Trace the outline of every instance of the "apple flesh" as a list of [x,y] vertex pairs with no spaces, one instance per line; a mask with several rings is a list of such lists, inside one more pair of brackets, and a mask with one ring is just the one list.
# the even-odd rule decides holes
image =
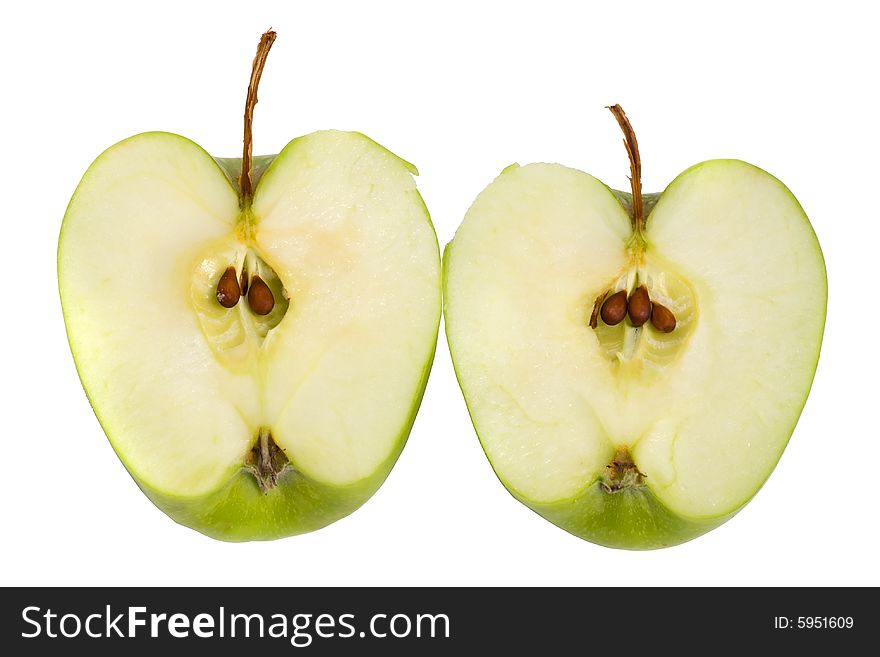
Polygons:
[[[586,173],[552,163],[509,167],[475,200],[444,255],[445,325],[457,376],[481,443],[498,477],[515,497],[552,522],[578,536],[603,545],[633,549],[657,548],[684,542],[723,523],[752,498],[774,468],[791,435],[807,397],[819,355],[825,318],[826,278],[822,252],[807,217],[789,190],[770,174],[738,160],[714,160],[687,169],[662,194],[644,197],[646,222],[640,230],[629,215],[633,196],[612,190]],[[663,316],[636,327],[632,314],[633,295],[642,285],[652,303],[668,310],[676,323]],[[630,300],[630,315],[620,322],[619,296],[602,311],[614,326],[597,317],[604,300],[622,291]]]
[[[255,157],[251,175],[257,184],[252,198],[243,203],[236,185],[242,160],[215,160],[193,142],[169,133],[143,133],[112,146],[91,165],[73,196],[64,219],[58,250],[59,285],[69,341],[83,386],[112,445],[136,482],[152,501],[175,520],[215,538],[227,540],[269,539],[318,529],[356,510],[380,486],[400,454],[418,408],[433,358],[441,308],[439,251],[428,213],[412,179],[416,169],[361,134],[326,130],[295,139],[275,157]],[[218,282],[231,266],[242,293],[230,308],[219,302]],[[243,291],[258,280],[272,295],[269,311]]]

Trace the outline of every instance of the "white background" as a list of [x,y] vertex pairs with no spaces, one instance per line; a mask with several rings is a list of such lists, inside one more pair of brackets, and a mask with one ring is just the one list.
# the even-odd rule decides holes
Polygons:
[[[878,173],[877,19],[871,3],[837,1],[822,11],[807,3],[592,3],[240,2],[152,2],[146,3],[7,3],[0,28],[3,198],[2,415],[3,475],[0,480],[3,527],[0,584],[226,585],[249,584],[322,585],[878,585],[878,357],[873,333],[880,328],[877,297]],[[57,291],[55,260],[57,237],[66,204],[86,167],[105,147],[142,130],[166,130],[186,135],[217,156],[239,156],[245,86],[258,36],[271,25],[279,34],[263,79],[255,126],[255,153],[276,152],[295,136],[328,127],[362,131],[420,168],[419,187],[431,211],[441,245],[449,241],[472,200],[508,163],[550,160],[586,170],[613,186],[626,189],[628,166],[618,127],[603,105],[620,102],[635,125],[643,157],[645,190],[660,190],[687,166],[714,157],[743,158],[775,174],[791,188],[810,216],[824,250],[831,287],[825,341],[812,395],[777,470],[749,506],[721,528],[680,547],[644,553],[609,550],[572,537],[513,500],[492,473],[468,419],[442,334],[424,402],[404,454],[380,491],[355,514],[315,533],[268,543],[225,544],[173,523],[142,495],[112,452],[80,387],[66,341]]]

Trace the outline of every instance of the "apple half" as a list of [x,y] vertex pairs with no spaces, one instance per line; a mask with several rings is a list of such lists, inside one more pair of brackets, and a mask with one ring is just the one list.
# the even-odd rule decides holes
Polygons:
[[662,194],[641,196],[640,163],[635,137],[620,107],[611,108],[624,130],[632,166],[633,194],[614,191],[588,174],[556,164],[511,165],[479,195],[444,254],[445,326],[457,376],[480,441],[498,477],[515,497],[552,522],[578,536],[598,544],[629,549],[657,548],[682,543],[725,522],[753,497],[774,468],[791,435],[807,397],[819,357],[825,318],[827,286],[822,252],[807,217],[790,191],[775,177],[741,160],[712,160],[685,170]]
[[58,249],[59,286],[69,341],[83,386],[114,449],[146,496],[177,522],[223,540],[270,539],[318,529],[354,511],[377,490],[395,463],[414,421],[433,359],[441,309],[439,248],[428,213],[413,181],[416,169],[360,133],[325,131],[294,139],[277,156],[250,158],[248,138],[243,160],[216,160],[190,140],[168,133],[143,133],[112,146],[91,165],[74,194],[64,218]]

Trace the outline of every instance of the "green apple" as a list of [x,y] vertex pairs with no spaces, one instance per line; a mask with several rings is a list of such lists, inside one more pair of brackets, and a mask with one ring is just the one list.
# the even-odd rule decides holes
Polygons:
[[467,213],[444,255],[445,325],[456,373],[481,443],[498,477],[514,496],[547,519],[581,538],[604,545],[632,549],[657,548],[682,543],[725,522],[753,497],[774,468],[791,435],[807,397],[819,357],[825,318],[827,283],[822,252],[806,215],[790,191],[771,174],[738,160],[714,160],[695,165],[676,178],[662,194],[641,196],[639,148],[620,106],[611,108],[623,128],[631,160],[632,194],[613,191],[588,174],[556,164],[511,165],[481,193]]
[[218,539],[236,540],[270,539],[318,529],[354,511],[374,493],[391,470],[407,438],[425,387],[435,348],[441,308],[439,250],[429,215],[414,183],[415,168],[359,133],[322,131],[293,140],[276,156],[252,158],[250,134],[256,88],[274,33],[267,33],[261,42],[248,94],[243,160],[215,160],[195,143],[177,135],[156,132],[137,135],[108,148],[87,170],[64,216],[58,251],[59,286],[69,342],[83,386],[115,451],[144,493],[174,520]]

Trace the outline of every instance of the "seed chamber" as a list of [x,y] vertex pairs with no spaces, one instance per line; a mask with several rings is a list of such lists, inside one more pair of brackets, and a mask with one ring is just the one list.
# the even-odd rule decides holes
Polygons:
[[656,329],[650,321],[639,327],[633,326],[631,319],[627,317],[617,325],[611,326],[599,319],[593,333],[610,364],[615,370],[623,372],[644,367],[658,369],[676,359],[691,337],[699,318],[698,306],[696,293],[683,277],[679,276],[663,263],[652,263],[650,258],[645,258],[638,264],[633,264],[618,276],[608,288],[612,294],[620,290],[626,290],[629,297],[639,285],[644,285],[652,303],[659,303],[671,311],[677,321],[673,332],[664,333]]
[[[283,284],[273,268],[264,260],[253,246],[247,246],[234,238],[220,244],[213,244],[199,257],[193,271],[190,298],[194,312],[207,342],[219,360],[231,371],[244,371],[259,353],[267,339],[284,318],[291,304]],[[239,277],[244,270],[247,278],[257,275],[266,283],[274,298],[274,306],[271,311],[264,315],[257,314],[249,307],[246,293],[232,308],[225,308],[217,299],[217,283],[231,264]]]

